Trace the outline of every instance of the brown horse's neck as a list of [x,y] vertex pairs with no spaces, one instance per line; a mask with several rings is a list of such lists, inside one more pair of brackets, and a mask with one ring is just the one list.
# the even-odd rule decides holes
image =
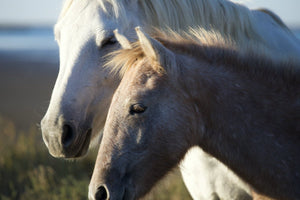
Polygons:
[[263,76],[259,77],[252,77],[245,72],[236,72],[225,67],[221,66],[214,67],[202,62],[201,67],[195,68],[184,68],[182,72],[185,78],[182,82],[184,93],[189,97],[188,101],[192,102],[192,106],[197,107],[196,118],[202,120],[199,124],[204,123],[203,127],[198,127],[199,134],[198,143],[203,149],[217,158],[228,166],[247,182],[263,194],[280,199],[300,199],[300,161],[299,157],[300,149],[300,129],[299,125],[300,99],[299,87],[295,84],[290,84],[279,80],[277,85],[275,80],[268,79],[265,81]]

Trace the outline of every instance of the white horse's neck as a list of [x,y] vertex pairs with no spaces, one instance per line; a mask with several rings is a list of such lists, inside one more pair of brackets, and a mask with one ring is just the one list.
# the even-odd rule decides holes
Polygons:
[[[200,124],[204,123],[204,127],[198,127],[199,135],[199,145],[206,151],[223,162],[247,182],[251,184],[256,188],[263,188],[260,192],[270,195],[276,195],[285,199],[295,199],[299,194],[300,177],[299,170],[300,165],[298,157],[299,151],[299,134],[297,137],[297,110],[299,111],[299,104],[295,106],[295,102],[299,101],[300,96],[293,93],[299,90],[296,86],[291,84],[290,88],[286,85],[280,85],[276,80],[264,81],[255,80],[255,78],[249,78],[246,73],[239,74],[230,72],[219,66],[214,68],[212,66],[204,67],[209,64],[204,64],[202,68],[185,69],[183,77],[187,77],[183,84],[184,86],[183,93],[191,97],[190,101],[194,101],[198,116],[202,116]],[[282,99],[290,99],[285,102]],[[285,190],[287,193],[280,193]]]

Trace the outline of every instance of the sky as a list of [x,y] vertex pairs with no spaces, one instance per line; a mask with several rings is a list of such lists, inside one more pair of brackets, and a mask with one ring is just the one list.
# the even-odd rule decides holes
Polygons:
[[[37,25],[53,25],[55,22],[59,14],[63,0],[0,0],[0,25]],[[281,17],[286,24],[291,27],[300,27],[300,0],[232,0],[235,1],[241,1],[249,7],[252,8],[259,8],[263,7],[271,10]]]
[[58,17],[62,4],[63,0],[0,0],[0,25],[11,25],[9,24],[16,25],[53,25]]

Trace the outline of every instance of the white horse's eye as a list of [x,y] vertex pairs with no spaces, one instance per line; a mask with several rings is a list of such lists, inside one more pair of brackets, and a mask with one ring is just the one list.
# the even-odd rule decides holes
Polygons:
[[147,107],[140,103],[136,103],[138,104],[134,104],[130,106],[130,108],[129,112],[131,115],[135,114],[139,114],[145,112],[147,108]]
[[103,40],[102,41],[100,45],[100,49],[101,48],[112,45],[117,43],[117,41],[115,37],[113,36],[106,38]]

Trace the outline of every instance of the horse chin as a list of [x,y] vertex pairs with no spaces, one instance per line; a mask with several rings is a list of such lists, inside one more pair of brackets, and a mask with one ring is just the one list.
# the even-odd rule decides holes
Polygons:
[[[121,196],[121,199],[124,200],[133,200],[137,199],[134,192],[132,192],[134,191],[128,188],[126,186],[123,190],[123,192]],[[120,198],[116,198],[114,199],[118,199]]]
[[92,128],[88,129],[84,135],[86,136],[80,140],[82,140],[82,144],[78,144],[78,152],[74,155],[76,156],[72,156],[69,158],[79,158],[83,157],[88,153],[89,149],[95,148],[99,148],[99,145],[101,142],[103,134],[102,135],[102,130],[103,129],[99,128],[104,126],[101,124],[92,124]]
[[136,196],[136,192],[135,194],[134,190],[130,190],[129,188],[125,188],[124,190],[123,197],[124,200],[133,200],[138,199]]
[[101,143],[102,137],[103,135],[101,129],[99,132],[99,129],[93,127],[93,128],[88,129],[86,133],[84,134],[85,136],[85,138],[83,138],[83,141],[80,145],[79,143],[78,151],[74,156],[66,157],[69,158],[79,158],[83,157],[88,153],[89,149],[94,148],[98,148],[100,143]]
[[91,140],[92,133],[92,129],[89,129],[86,134],[86,136],[83,142],[80,146],[79,150],[75,156],[75,158],[81,157],[87,154],[90,144]]

